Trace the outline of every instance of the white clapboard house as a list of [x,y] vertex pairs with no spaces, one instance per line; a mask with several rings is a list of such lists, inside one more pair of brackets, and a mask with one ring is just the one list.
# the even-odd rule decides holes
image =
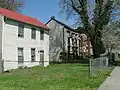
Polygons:
[[36,66],[38,65],[45,66],[49,65],[49,30],[46,25],[42,23],[38,20],[35,18],[34,18],[15,12],[1,8],[0,9],[0,72],[9,70],[24,66],[29,67]]

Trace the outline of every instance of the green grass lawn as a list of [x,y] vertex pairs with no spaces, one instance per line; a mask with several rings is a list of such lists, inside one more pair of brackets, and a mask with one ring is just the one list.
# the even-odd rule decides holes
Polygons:
[[93,76],[89,77],[88,71],[88,67],[87,65],[73,64],[60,64],[56,65],[52,65],[47,67],[48,68],[40,67],[34,67],[30,69],[19,69],[10,71],[10,73],[6,73],[0,74],[0,90],[83,90],[82,88],[86,88],[84,90],[96,90],[99,86],[107,77],[112,70],[114,68],[107,69],[109,70],[104,70],[101,72],[100,72],[95,76]]

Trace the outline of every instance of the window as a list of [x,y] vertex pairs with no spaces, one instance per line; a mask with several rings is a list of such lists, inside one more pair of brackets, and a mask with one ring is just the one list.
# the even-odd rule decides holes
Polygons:
[[36,39],[36,29],[34,28],[32,28],[31,33],[31,37],[32,39]]
[[19,24],[18,27],[18,37],[24,37],[24,25],[23,24]]
[[23,48],[18,48],[18,63],[23,63],[24,59],[23,50]]
[[40,61],[43,62],[44,62],[44,51],[40,51]]
[[31,48],[31,62],[34,62],[35,60],[35,48]]
[[40,40],[44,40],[44,31],[40,31]]

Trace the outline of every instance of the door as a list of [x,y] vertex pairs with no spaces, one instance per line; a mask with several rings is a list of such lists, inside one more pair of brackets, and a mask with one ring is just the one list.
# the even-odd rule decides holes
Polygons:
[[18,63],[20,67],[23,66],[24,60],[23,48],[18,48]]
[[44,51],[40,51],[40,65],[44,66]]

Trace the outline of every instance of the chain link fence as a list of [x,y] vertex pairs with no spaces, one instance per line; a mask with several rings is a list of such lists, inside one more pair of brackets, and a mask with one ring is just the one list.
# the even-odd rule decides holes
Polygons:
[[90,76],[91,74],[95,74],[96,72],[100,72],[99,71],[108,67],[108,57],[99,57],[101,58],[90,59],[89,62],[89,72]]

